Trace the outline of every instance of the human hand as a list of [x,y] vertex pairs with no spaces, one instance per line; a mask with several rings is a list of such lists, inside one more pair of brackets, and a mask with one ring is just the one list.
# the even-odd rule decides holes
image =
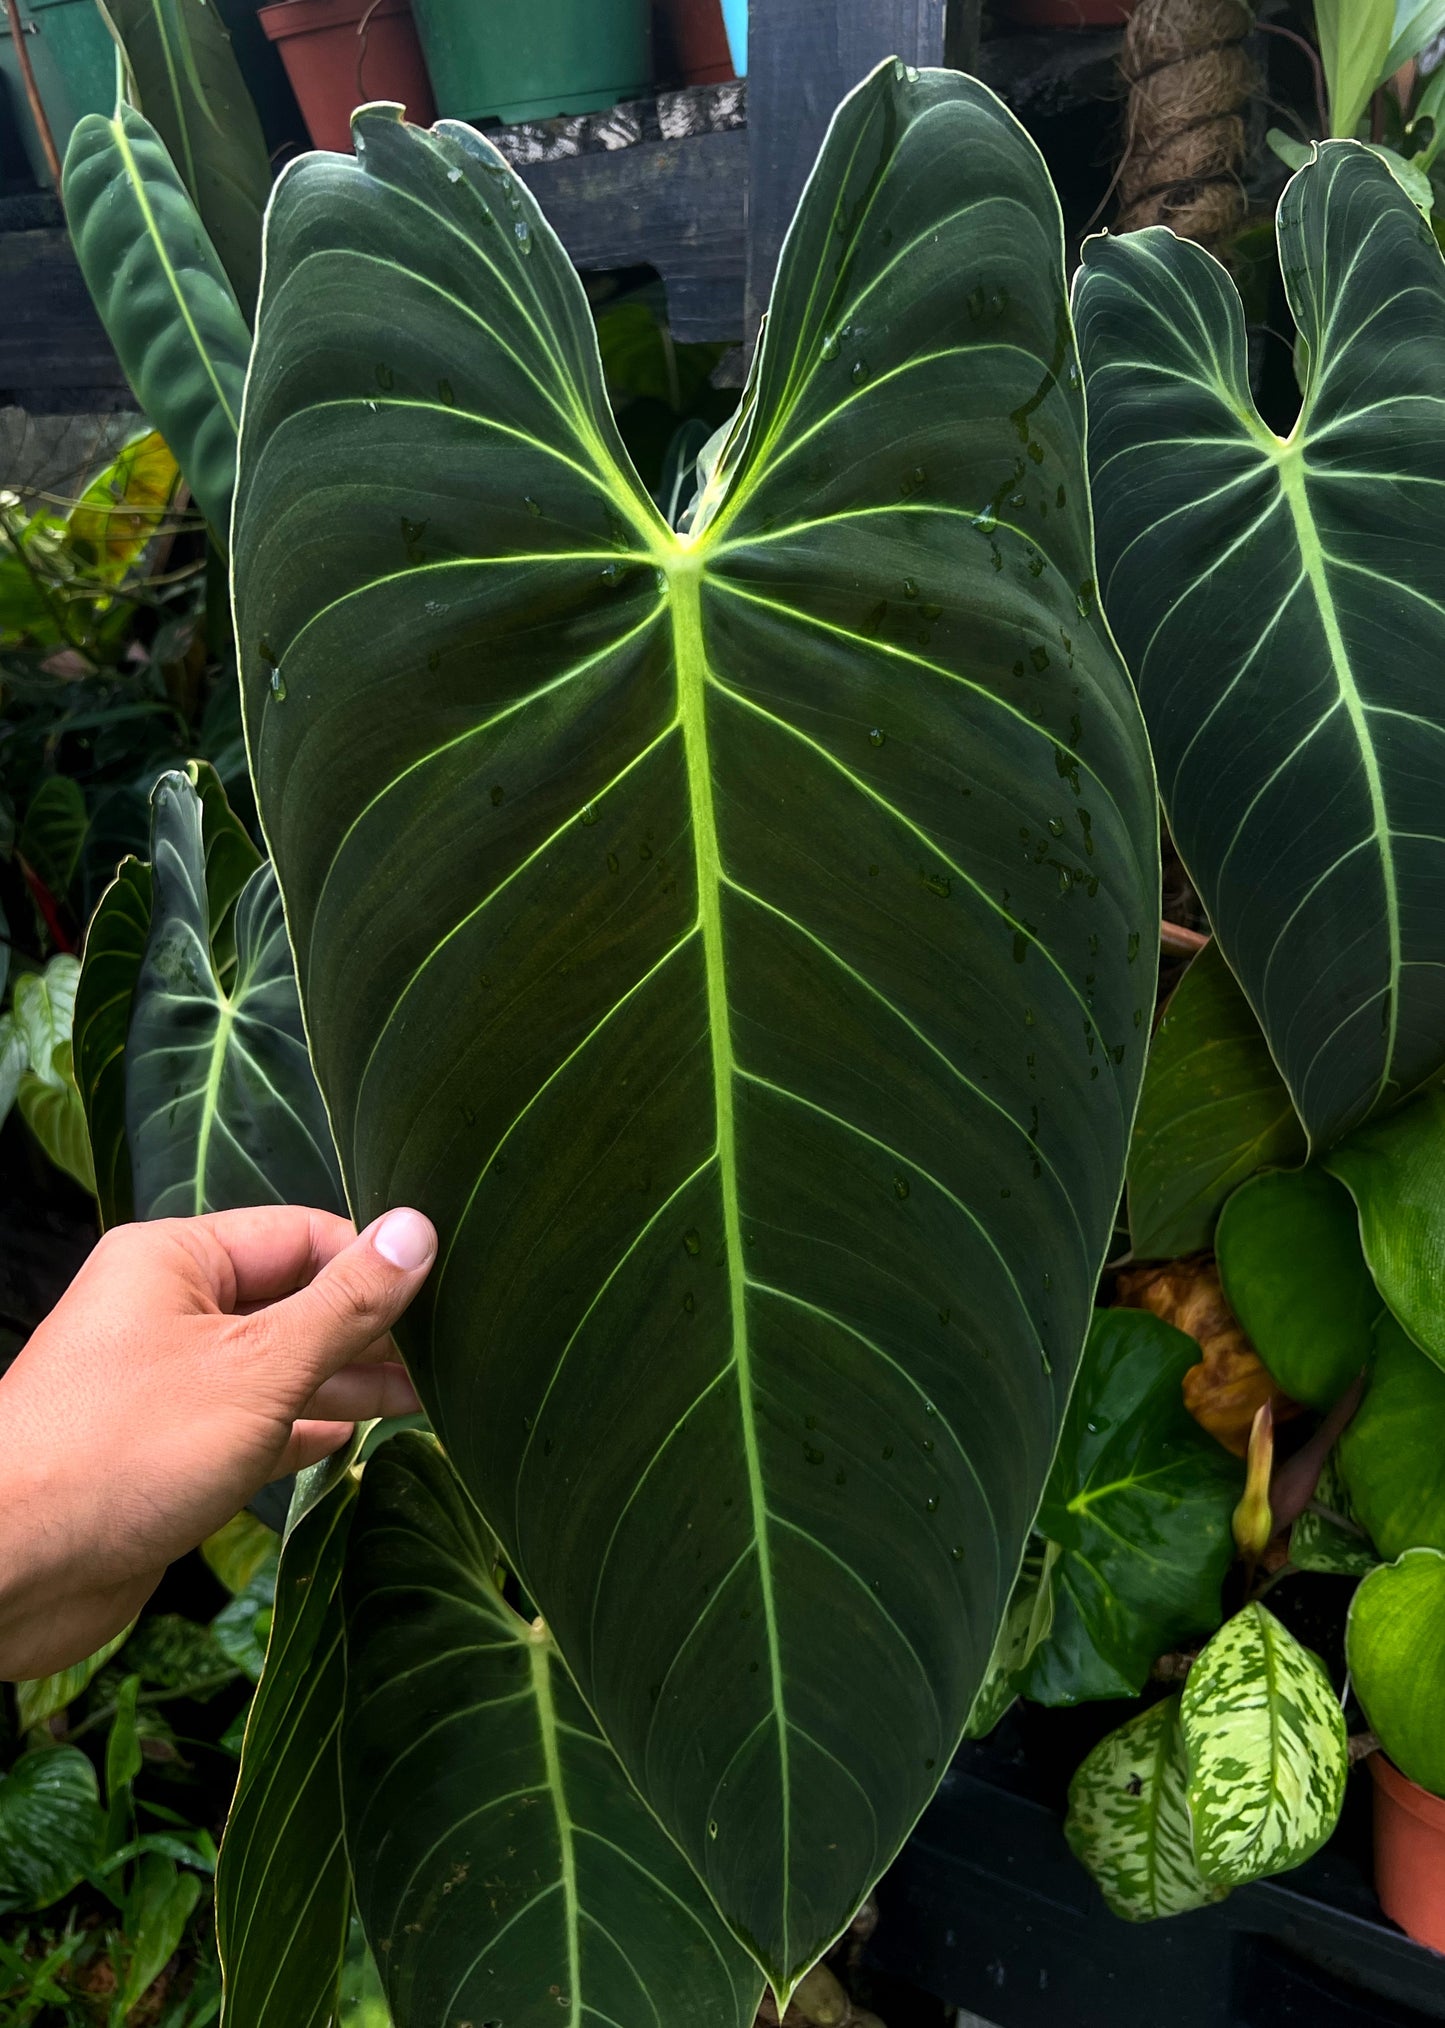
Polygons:
[[0,1681],[50,1674],[93,1653],[134,1618],[170,1563],[220,1527],[267,1482],[320,1461],[348,1440],[355,1421],[414,1411],[417,1401],[389,1334],[436,1258],[436,1233],[419,1212],[394,1209],[357,1238],[349,1221],[321,1211],[277,1206],[117,1227],[106,1235],[0,1383]]

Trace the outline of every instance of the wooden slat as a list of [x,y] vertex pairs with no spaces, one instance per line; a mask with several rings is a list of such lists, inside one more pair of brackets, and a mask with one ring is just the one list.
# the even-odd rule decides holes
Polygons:
[[15,403],[35,413],[99,410],[132,404],[121,369],[92,305],[64,227],[0,233],[0,405]]
[[883,58],[894,55],[918,67],[942,64],[945,44],[946,0],[750,0],[748,125],[750,202],[746,316],[749,338],[754,337],[769,294],[782,241],[837,102]]

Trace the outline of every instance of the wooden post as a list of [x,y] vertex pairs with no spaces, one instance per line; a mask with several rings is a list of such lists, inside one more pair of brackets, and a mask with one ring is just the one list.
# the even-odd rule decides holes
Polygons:
[[8,18],[31,117],[38,135],[53,181],[56,195],[60,195],[62,176],[61,164],[54,138],[38,89],[25,36],[25,26],[20,15],[18,0],[6,0]]
[[915,66],[935,66],[944,62],[946,0],[750,0],[748,69],[749,205],[745,320],[748,346],[753,345],[768,298],[782,241],[837,102],[881,60],[894,55]]

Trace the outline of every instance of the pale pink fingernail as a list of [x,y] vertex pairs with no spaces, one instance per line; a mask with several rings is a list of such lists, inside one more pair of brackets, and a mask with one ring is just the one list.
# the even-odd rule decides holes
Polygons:
[[428,1218],[413,1209],[399,1208],[385,1215],[373,1231],[372,1244],[383,1259],[402,1271],[413,1272],[431,1263],[437,1250],[437,1236]]

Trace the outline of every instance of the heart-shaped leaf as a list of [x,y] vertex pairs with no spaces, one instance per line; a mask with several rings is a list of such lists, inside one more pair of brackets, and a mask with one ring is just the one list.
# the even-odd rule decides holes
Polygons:
[[[125,1053],[126,1121],[135,1215],[144,1219],[277,1201],[340,1209],[344,1203],[324,1108],[310,1068],[280,896],[269,864],[256,867],[229,908],[243,854],[223,825],[218,844],[201,795],[187,774],[163,775],[152,798],[153,901],[145,952],[135,983]],[[223,958],[213,944],[213,906],[221,908],[221,930],[235,955],[229,989],[222,982]]]
[[1018,1681],[1025,1695],[1045,1704],[1138,1694],[1156,1657],[1181,1640],[1219,1625],[1221,1581],[1234,1553],[1229,1520],[1243,1485],[1242,1468],[1189,1415],[1180,1392],[1184,1375],[1199,1359],[1196,1341],[1146,1311],[1114,1309],[1097,1312],[1036,1526],[1060,1551],[1052,1573],[1052,1627]]
[[1150,1706],[1100,1742],[1079,1767],[1070,1785],[1065,1833],[1075,1854],[1095,1878],[1111,1910],[1127,1920],[1142,1921],[1178,1914],[1222,1899],[1228,1888],[1206,1880],[1195,1863],[1186,1793],[1187,1769],[1176,1695]]
[[1445,1427],[1445,1373],[1413,1343],[1393,1317],[1383,1316],[1376,1325],[1374,1362],[1364,1400],[1340,1440],[1337,1452],[1354,1511],[1383,1555],[1392,1558],[1419,1544],[1445,1549],[1445,1450],[1439,1434]]
[[1420,1547],[1407,1550],[1396,1562],[1379,1567],[1360,1584],[1351,1602],[1346,1647],[1353,1684],[1367,1719],[1389,1757],[1403,1773],[1435,1795],[1445,1795],[1445,1732],[1439,1720],[1445,1696],[1445,1556],[1436,1548]]
[[498,1595],[494,1544],[433,1441],[403,1434],[367,1466],[345,1582],[348,1658],[342,1761],[348,1844],[359,1903],[397,2028],[421,2028],[462,2019],[549,2028],[554,2020],[686,2023],[689,2028],[752,2028],[763,1985],[748,1957],[724,1928],[689,1868],[641,1802],[572,1685],[542,1622],[527,1622]]
[[1331,1154],[1328,1165],[1355,1199],[1365,1256],[1381,1297],[1417,1344],[1445,1368],[1445,1089],[1436,1086],[1387,1119],[1369,1124]]
[[1361,1249],[1359,1220],[1348,1192],[1327,1173],[1313,1169],[1256,1176],[1233,1195],[1220,1216],[1215,1244],[1224,1292],[1270,1374],[1290,1397],[1324,1411],[1330,1409],[1368,1363],[1380,1300]]
[[1172,993],[1151,1044],[1128,1164],[1128,1210],[1133,1252],[1141,1259],[1175,1257],[1209,1247],[1217,1214],[1234,1187],[1263,1166],[1291,1167],[1305,1157],[1305,1136],[1254,1015],[1213,938],[1192,961]]
[[1445,563],[1445,267],[1430,228],[1385,166],[1360,145],[1332,142],[1288,183],[1277,215],[1280,264],[1310,365],[1300,418],[1286,440],[1266,428],[1249,393],[1243,306],[1226,271],[1199,247],[1160,228],[1090,240],[1076,294],[1081,343],[1089,381],[1091,458],[1105,600],[1150,725],[1168,824],[1315,1144],[1328,1144],[1423,1084],[1445,1061],[1445,847],[1439,834],[1437,789],[1445,697],[1433,674],[1445,651],[1445,609],[1429,594]]
[[1057,206],[1036,149],[990,93],[966,78],[885,65],[843,105],[789,241],[751,391],[686,537],[668,529],[629,468],[607,406],[587,300],[556,238],[504,161],[469,127],[423,133],[374,108],[357,118],[357,158],[308,157],[285,173],[273,204],[237,517],[237,609],[253,770],[297,948],[308,1030],[358,1216],[410,1200],[436,1220],[442,1253],[402,1338],[430,1416],[631,1775],[783,1993],[847,1921],[941,1777],[983,1674],[1052,1448],[1116,1200],[1152,996],[1155,820],[1134,704],[1096,610]]
[[198,503],[223,543],[229,530],[240,405],[250,351],[250,332],[214,248],[160,137],[141,115],[123,105],[112,118],[87,113],[74,127],[66,157],[63,191],[67,220],[86,285],[140,405],[170,447]]
[[1181,1721],[1189,1770],[1188,1799],[1196,1860],[1204,1877],[1231,1888],[1299,1865],[1325,1842],[1338,1821],[1348,1770],[1347,1734],[1342,1710],[1320,1658],[1301,1645],[1266,1607],[1254,1602],[1233,1616],[1208,1642],[1192,1666],[1181,1697]]

